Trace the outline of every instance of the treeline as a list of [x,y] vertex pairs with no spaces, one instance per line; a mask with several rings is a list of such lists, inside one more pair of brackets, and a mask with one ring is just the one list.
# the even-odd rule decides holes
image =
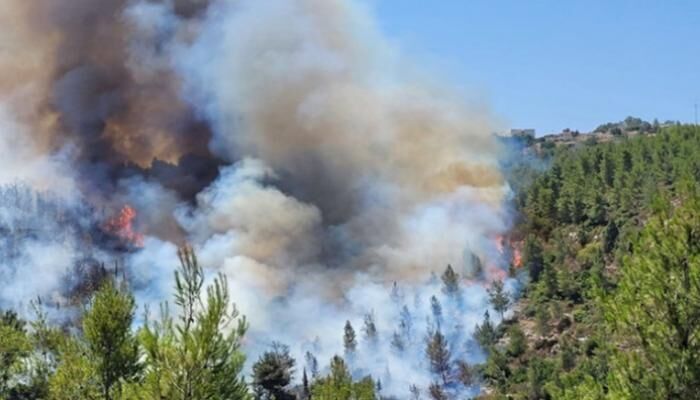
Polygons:
[[11,311],[5,311],[0,321],[0,400],[25,399],[246,399],[247,387],[241,375],[245,358],[240,349],[240,342],[247,328],[245,318],[239,316],[235,306],[231,304],[225,280],[219,277],[205,289],[203,272],[191,251],[183,249],[180,253],[181,267],[176,274],[175,303],[179,309],[178,317],[172,317],[165,305],[158,320],[148,318],[141,329],[133,331],[136,306],[134,298],[124,285],[115,278],[106,279],[87,305],[81,317],[81,326],[62,328],[49,324],[40,304],[36,302],[37,317],[28,325]]
[[[251,399],[249,387],[242,374],[245,356],[241,349],[241,341],[247,331],[247,323],[230,300],[226,280],[223,276],[217,277],[210,286],[204,287],[204,274],[192,251],[185,249],[179,253],[181,266],[174,276],[176,283],[174,301],[179,311],[176,318],[171,315],[166,304],[157,320],[147,317],[143,326],[134,333],[135,300],[125,286],[114,279],[106,279],[87,306],[82,316],[82,326],[67,330],[49,325],[37,302],[37,318],[28,325],[12,311],[5,311],[0,318],[0,400],[37,399]],[[370,382],[353,382],[341,359],[333,359],[329,376],[319,378],[307,389],[315,393],[338,393],[334,398],[372,399],[374,385]],[[254,367],[256,388],[269,391],[269,398],[284,399],[275,391],[289,383],[291,376],[271,376],[265,366],[276,365],[279,370],[290,370],[293,365],[286,352],[275,346],[274,352],[266,353]]]
[[656,133],[662,128],[680,124],[679,122],[667,120],[661,124],[656,118],[651,122],[646,121],[636,117],[628,116],[623,121],[606,123],[598,126],[594,131],[600,133],[611,133],[614,135],[621,135],[624,133],[636,132],[641,133]]
[[[697,389],[700,385],[700,136],[696,126],[675,126],[662,129],[657,135],[621,139],[607,143],[588,143],[572,148],[558,148],[551,158],[539,161],[549,164],[547,169],[533,167],[531,161],[512,168],[512,180],[519,182],[516,201],[521,218],[513,235],[522,238],[523,262],[530,279],[525,289],[520,311],[508,324],[489,360],[491,372],[489,384],[495,391],[484,398],[544,399],[591,399],[620,398],[639,399],[698,398]],[[514,343],[519,343],[518,352],[511,349]]]
[[[307,352],[301,364],[292,357],[287,346],[276,342],[253,363],[248,380],[244,372],[245,356],[242,346],[248,327],[246,318],[240,315],[230,297],[226,278],[220,275],[206,287],[204,272],[190,248],[179,251],[180,267],[176,272],[173,302],[177,310],[173,314],[166,302],[156,318],[146,312],[142,321],[135,321],[136,302],[126,283],[107,273],[73,325],[57,326],[50,323],[40,301],[35,303],[36,316],[28,323],[11,310],[0,313],[0,400],[38,399],[66,400],[71,399],[129,400],[136,399],[262,399],[372,400],[396,398],[383,394],[383,386],[392,378],[385,375],[381,379],[360,373],[365,369],[360,360],[368,352],[385,354],[380,346],[388,345],[393,356],[418,361],[423,375],[432,377],[432,382],[422,387],[412,383],[405,388],[411,399],[447,399],[460,397],[468,389],[478,388],[484,376],[483,366],[471,366],[461,357],[471,341],[488,349],[495,344],[499,329],[487,314],[472,336],[465,339],[457,319],[463,295],[459,276],[449,265],[440,277],[433,276],[431,286],[438,288],[441,300],[433,294],[430,299],[427,321],[418,321],[424,315],[404,303],[402,290],[395,284],[389,294],[394,306],[402,308],[396,328],[387,338],[381,336],[373,313],[366,314],[361,327],[355,328],[349,320],[337,337],[342,338],[344,353],[331,358],[327,368],[321,369],[314,353]],[[488,292],[491,306],[501,317],[512,302],[502,282],[496,280]]]
[[230,299],[225,277],[219,275],[210,286],[204,287],[204,273],[191,249],[182,249],[179,254],[181,265],[175,276],[174,304],[178,307],[177,317],[172,316],[167,305],[162,306],[160,318],[154,319],[147,315],[141,329],[133,330],[136,306],[134,298],[126,286],[115,279],[105,279],[100,289],[95,293],[81,316],[82,324],[78,327],[61,328],[50,325],[39,303],[35,304],[38,317],[28,324],[12,311],[4,311],[0,317],[0,400],[39,399],[71,400],[76,399],[170,399],[174,400],[215,399],[288,399],[313,397],[319,399],[375,399],[375,382],[370,378],[354,381],[343,359],[339,357],[332,358],[328,375],[315,377],[311,383],[304,372],[303,382],[297,393],[288,388],[295,363],[284,346],[276,345],[253,365],[253,382],[247,383],[243,375],[245,356],[240,346],[248,327],[245,317],[241,316]]

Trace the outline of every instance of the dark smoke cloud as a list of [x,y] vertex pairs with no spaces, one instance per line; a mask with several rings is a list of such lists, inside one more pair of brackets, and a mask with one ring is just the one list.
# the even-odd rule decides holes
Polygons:
[[[165,55],[171,36],[183,34],[165,26],[157,26],[153,29],[135,27],[124,12],[132,2],[124,0],[39,0],[31,2],[10,1],[3,4],[8,20],[3,28],[10,46],[0,59],[0,68],[11,71],[18,56],[30,65],[41,61],[34,74],[10,89],[23,91],[32,86],[31,108],[42,118],[53,120],[50,129],[34,130],[35,139],[54,151],[69,145],[76,149],[73,155],[82,180],[92,189],[110,190],[115,181],[134,172],[134,167],[148,169],[155,160],[176,165],[183,156],[196,157],[200,160],[195,172],[201,180],[186,186],[182,183],[170,186],[190,196],[211,181],[220,162],[209,153],[208,144],[211,135],[209,127],[180,96],[180,78],[174,74]],[[143,3],[152,6],[169,4],[183,26],[200,18],[209,4],[205,0],[179,0],[175,2],[157,1]],[[35,54],[29,55],[23,52],[30,47]]]

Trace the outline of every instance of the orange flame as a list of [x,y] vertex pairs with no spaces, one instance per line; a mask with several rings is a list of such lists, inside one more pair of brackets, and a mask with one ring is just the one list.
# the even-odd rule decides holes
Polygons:
[[521,252],[519,248],[515,247],[513,250],[513,257],[512,262],[515,268],[519,268],[522,267],[522,257]]
[[511,263],[514,268],[518,268],[522,267],[522,256],[520,248],[523,242],[513,241],[503,236],[499,235],[495,239],[495,245],[497,250],[501,255],[506,254],[506,248],[512,252],[511,259]]
[[487,275],[489,281],[498,280],[498,281],[502,281],[507,278],[508,273],[507,272],[507,271],[501,268],[494,264],[491,264],[486,266],[486,277]]
[[104,223],[103,228],[108,232],[134,246],[143,247],[144,236],[134,230],[133,223],[137,215],[136,211],[130,205],[125,205],[118,213],[110,218]]

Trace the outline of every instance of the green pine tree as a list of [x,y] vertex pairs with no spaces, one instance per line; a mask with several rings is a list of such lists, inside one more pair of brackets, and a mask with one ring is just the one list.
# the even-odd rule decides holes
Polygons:
[[490,316],[488,310],[484,313],[484,320],[481,325],[477,325],[474,331],[474,338],[479,345],[483,348],[487,350],[494,344],[497,338],[496,328],[490,320]]
[[[273,343],[272,349],[263,353],[253,366],[253,386],[255,390],[256,399],[261,400],[294,400],[295,396],[289,392],[288,387],[293,377],[295,361],[290,355],[288,347],[277,343]],[[306,380],[306,371],[304,370],[303,378]],[[308,380],[306,384],[308,387]]]
[[311,398],[315,400],[376,400],[376,385],[370,377],[354,382],[346,365],[344,360],[338,356],[334,356],[331,361],[329,375],[320,378],[315,381],[311,388]]
[[623,258],[622,272],[617,289],[604,303],[605,316],[612,334],[626,348],[615,351],[610,378],[611,393],[617,397],[640,398],[696,398],[700,379],[700,264],[700,198],[696,192],[682,199],[682,206],[672,211],[667,211],[649,221],[637,239],[632,242],[632,253]]
[[490,302],[495,311],[498,312],[502,319],[505,312],[510,304],[510,299],[507,292],[505,291],[503,282],[500,280],[494,280],[492,284],[491,288],[488,289],[489,299]]
[[444,335],[438,329],[428,335],[427,341],[426,352],[430,365],[430,369],[432,373],[440,377],[444,385],[450,380],[451,356],[447,341]]
[[456,274],[451,265],[448,265],[445,270],[441,277],[443,285],[442,290],[446,295],[453,297],[457,297],[459,294],[459,277],[457,273]]
[[231,303],[226,278],[220,274],[209,287],[204,288],[204,272],[191,249],[185,248],[179,251],[181,265],[175,276],[175,303],[180,309],[177,320],[170,316],[166,306],[160,321],[148,321],[140,333],[148,366],[142,397],[172,400],[215,399],[243,400],[249,398],[248,388],[241,374],[245,358],[241,348],[241,340],[247,329],[246,318],[240,316],[235,305]]
[[343,343],[346,356],[351,358],[357,350],[357,340],[355,331],[352,325],[348,319],[344,327]]
[[83,318],[83,330],[88,352],[88,358],[94,365],[95,373],[99,379],[100,390],[103,398],[108,400],[120,397],[122,384],[135,379],[140,370],[138,341],[130,329],[133,323],[135,308],[135,302],[133,296],[125,290],[117,288],[115,283],[111,280],[107,280],[93,298]]

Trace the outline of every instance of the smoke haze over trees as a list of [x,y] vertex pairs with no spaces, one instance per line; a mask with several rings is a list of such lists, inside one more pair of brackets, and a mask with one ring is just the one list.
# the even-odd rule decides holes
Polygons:
[[37,0],[0,2],[0,291],[0,399],[451,399],[504,394],[532,398],[576,398],[586,392],[602,397],[690,396],[697,383],[696,333],[698,137],[694,127],[649,123],[633,118],[600,127],[608,142],[580,138],[564,145],[532,137],[532,147],[493,134],[499,125],[485,106],[468,102],[382,36],[368,6],[359,0]]
[[[379,32],[370,10],[360,1],[105,0],[42,0],[34,2],[11,0],[0,5],[0,185],[0,232],[10,241],[1,243],[0,275],[7,284],[0,293],[0,308],[16,310],[23,320],[34,321],[33,303],[45,313],[47,326],[79,331],[47,354],[62,355],[52,367],[64,381],[85,382],[77,388],[50,381],[42,390],[67,391],[59,396],[127,397],[133,381],[125,374],[110,376],[107,370],[131,370],[110,357],[103,359],[98,381],[89,378],[96,370],[83,337],[84,310],[113,278],[125,284],[136,305],[130,323],[140,330],[123,335],[136,335],[145,363],[136,375],[145,392],[184,397],[198,393],[198,382],[218,383],[221,377],[196,375],[195,344],[231,361],[221,372],[239,376],[235,387],[210,389],[237,394],[245,381],[258,386],[262,397],[283,390],[264,379],[271,361],[260,363],[257,385],[250,378],[255,360],[277,342],[287,346],[298,368],[307,369],[308,393],[334,387],[367,394],[370,387],[384,396],[408,396],[412,385],[426,395],[433,380],[425,353],[425,334],[439,329],[452,348],[453,361],[478,362],[485,356],[471,335],[489,304],[486,286],[500,280],[515,295],[518,282],[506,274],[510,258],[500,247],[509,227],[508,186],[500,170],[501,144],[492,134],[495,121],[484,106],[466,103],[447,83],[440,83],[420,70]],[[175,287],[179,296],[189,278],[201,285],[215,282],[246,317],[246,339],[239,344],[252,361],[244,365],[238,358],[238,337],[227,337],[230,325],[217,334],[207,331],[226,318],[221,309],[205,317],[178,297],[178,312],[159,307]],[[183,245],[196,252],[202,275],[174,278]],[[471,393],[479,388],[479,382],[442,388],[447,393]],[[213,311],[222,302],[201,291],[201,302]],[[302,375],[297,369],[284,389],[301,383]],[[100,338],[105,326],[96,324],[89,329]],[[182,320],[182,312],[205,323]],[[446,281],[430,281],[433,270]],[[336,376],[319,384],[332,369]]]

